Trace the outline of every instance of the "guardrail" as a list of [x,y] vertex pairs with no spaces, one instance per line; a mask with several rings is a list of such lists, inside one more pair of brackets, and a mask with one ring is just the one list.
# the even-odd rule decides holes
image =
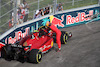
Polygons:
[[92,6],[77,8],[78,9],[73,9],[61,12],[59,12],[53,15],[51,14],[52,15],[47,15],[37,19],[32,20],[17,26],[12,28],[6,32],[1,36],[0,37],[0,42],[5,43],[7,43],[7,39],[8,39],[8,43],[12,43],[16,42],[16,40],[20,39],[21,36],[22,38],[29,34],[30,33],[35,31],[33,30],[36,30],[41,26],[45,25],[46,22],[51,20],[52,18],[52,23],[59,28],[61,28],[73,26],[81,24],[84,24],[92,21],[99,20],[100,20],[100,14],[99,16],[100,12],[100,6],[96,5],[92,5]]
[[[45,7],[50,6],[51,12],[49,13],[59,13],[59,11],[57,11],[57,5],[60,4],[62,5],[64,11],[65,10],[66,10],[79,7],[91,5],[95,4],[99,4],[98,0],[39,0],[35,1],[31,0],[26,0],[27,4],[28,2],[29,8],[28,21],[31,20],[35,19],[34,18],[35,13],[36,15],[36,10],[43,9],[45,9]],[[0,0],[0,36],[2,34],[11,28],[15,25],[18,25],[17,22],[13,21],[17,18],[13,17],[12,19],[12,15],[13,11],[16,16],[15,12],[16,13],[15,10],[17,9],[14,9],[19,7],[14,4],[17,4],[17,1],[21,1],[20,4],[22,4],[23,0],[4,0],[2,1]],[[12,22],[9,21],[10,19],[11,21]]]

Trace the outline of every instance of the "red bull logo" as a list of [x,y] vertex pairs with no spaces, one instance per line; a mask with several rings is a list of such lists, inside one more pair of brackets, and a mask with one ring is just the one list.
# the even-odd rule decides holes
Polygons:
[[80,13],[78,13],[78,16],[76,18],[71,16],[72,15],[67,15],[67,20],[66,24],[72,24],[76,22],[79,22]]
[[90,9],[89,14],[86,15],[85,12],[79,13],[78,12],[78,16],[74,17],[70,16],[72,15],[67,15],[66,20],[66,25],[73,24],[79,22],[86,21],[92,19],[90,17],[86,18],[85,17],[93,15],[93,10],[91,10]]
[[[50,16],[50,22],[55,25],[56,27],[57,25],[61,27],[64,27],[64,24],[61,23],[64,21],[64,15],[61,16],[61,19],[55,17],[52,15],[52,16]],[[62,20],[61,20],[62,19]]]
[[6,38],[5,41],[6,45],[7,43],[7,39],[8,39],[8,44],[14,44],[16,41],[22,39],[20,38],[24,38],[27,34],[28,36],[29,28],[30,27],[26,28],[24,33],[22,33],[22,31],[15,32],[15,37],[13,39],[12,37]]
[[[77,23],[84,21],[92,20],[90,19],[92,18],[86,16],[90,16],[93,15],[93,10],[91,10],[90,9],[89,14],[84,13],[86,12],[78,13],[79,14],[75,17],[72,17],[72,15],[67,15],[66,18],[66,25]],[[62,23],[64,20],[64,15],[61,16],[61,19],[58,18],[53,16],[54,15],[50,16],[50,22],[56,26],[59,25],[57,26],[64,27],[64,24]],[[87,18],[86,19],[86,17],[87,17]]]

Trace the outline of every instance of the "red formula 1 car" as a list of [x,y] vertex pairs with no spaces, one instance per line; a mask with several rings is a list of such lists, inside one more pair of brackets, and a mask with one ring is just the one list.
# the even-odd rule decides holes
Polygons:
[[[47,52],[48,51],[53,47],[53,43],[56,39],[55,40],[56,36],[57,35],[48,28],[44,26],[43,26],[39,28],[38,32],[33,33],[27,36],[14,44],[8,44],[3,47],[2,48],[1,53],[1,57],[7,60],[17,60],[23,62],[27,61],[33,63],[40,63],[40,62],[42,58],[42,54]],[[66,44],[66,43],[68,40],[72,35],[71,33],[68,33],[64,31],[60,31],[62,32],[61,37],[61,42],[62,44]]]

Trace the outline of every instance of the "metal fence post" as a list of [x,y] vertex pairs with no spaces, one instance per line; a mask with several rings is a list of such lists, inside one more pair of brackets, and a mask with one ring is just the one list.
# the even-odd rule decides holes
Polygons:
[[13,0],[14,2],[14,18],[13,16],[14,21],[14,25],[16,28],[17,20],[17,0]]
[[98,3],[100,7],[100,0],[98,0]]
[[39,9],[39,0],[38,1],[38,11]]
[[17,5],[20,5],[20,2],[22,1],[18,0],[17,1]]
[[52,1],[54,2],[53,11],[54,15],[56,11],[57,0]]
[[74,0],[72,0],[72,6],[74,6]]
[[[11,0],[10,6],[10,10],[14,9],[13,8],[13,1]],[[11,11],[10,14],[10,21],[12,18],[12,12],[14,11]]]

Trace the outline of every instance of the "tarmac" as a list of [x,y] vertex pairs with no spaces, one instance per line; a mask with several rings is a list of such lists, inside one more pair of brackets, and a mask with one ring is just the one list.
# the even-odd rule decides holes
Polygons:
[[[11,61],[7,61],[3,59],[0,59],[0,67],[100,67],[100,21],[96,21],[91,23],[85,24],[80,25],[67,28],[60,29],[60,30],[70,32],[72,32],[73,35],[71,39],[68,39],[70,40],[66,43],[68,44],[63,45],[62,43],[62,47],[61,52],[56,52],[55,49],[52,49],[51,51],[44,55],[43,56],[41,63],[37,64],[27,63],[29,62],[22,63],[18,61],[15,60]],[[57,45],[58,44],[54,43],[55,47],[57,47]]]

